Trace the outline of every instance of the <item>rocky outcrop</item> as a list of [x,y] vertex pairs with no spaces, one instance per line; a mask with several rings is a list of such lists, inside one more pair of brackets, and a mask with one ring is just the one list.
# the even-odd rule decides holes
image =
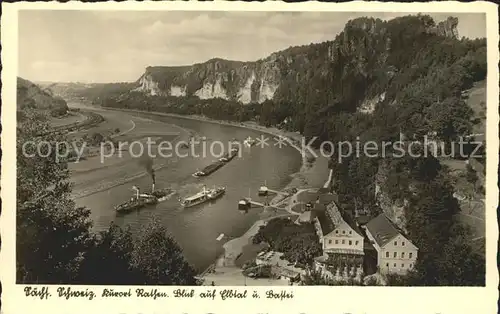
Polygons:
[[140,91],[145,92],[153,96],[155,95],[159,95],[163,94],[161,90],[159,89],[158,84],[153,78],[152,75],[146,72],[139,80],[139,82],[140,86],[132,91]]
[[397,227],[406,232],[406,223],[405,210],[409,205],[407,200],[403,199],[392,199],[388,194],[386,190],[387,174],[389,169],[385,168],[385,165],[382,163],[379,168],[379,170],[375,176],[375,198],[378,204],[385,214]]
[[[408,38],[417,37],[424,33],[431,33],[458,38],[457,26],[459,20],[451,17],[437,25],[429,16],[418,16],[400,17],[389,21],[370,18],[360,18],[349,21],[342,32],[332,41],[289,48],[272,54],[266,58],[251,62],[230,61],[217,58],[201,63],[188,66],[167,67],[163,66],[147,67],[145,72],[136,83],[135,91],[140,91],[148,95],[156,95],[182,97],[194,96],[203,99],[217,98],[244,103],[262,103],[267,100],[304,101],[314,93],[316,102],[337,103],[338,95],[342,95],[343,101],[357,107],[362,112],[370,113],[378,102],[385,101],[385,89],[392,78],[399,70],[388,60],[393,52],[409,45]],[[377,82],[376,87],[366,88],[372,82]],[[360,94],[360,90],[367,91]]]
[[437,34],[441,36],[444,36],[452,38],[457,38],[459,37],[458,28],[457,30],[458,24],[458,18],[454,17],[448,17],[446,20],[441,22],[437,24],[436,29]]
[[140,91],[153,96],[158,95],[179,97],[184,96],[196,96],[201,99],[207,99],[218,98],[237,101],[247,104],[253,102],[260,103],[268,99],[273,99],[282,79],[279,67],[276,63],[276,57],[254,62],[238,62],[219,59],[214,59],[202,64],[196,64],[191,67],[185,67],[183,72],[180,68],[156,67],[148,67],[137,83],[138,87],[132,91]]
[[373,113],[375,109],[377,104],[383,102],[385,99],[386,92],[383,93],[374,97],[370,99],[365,100],[358,108],[358,112],[369,114]]

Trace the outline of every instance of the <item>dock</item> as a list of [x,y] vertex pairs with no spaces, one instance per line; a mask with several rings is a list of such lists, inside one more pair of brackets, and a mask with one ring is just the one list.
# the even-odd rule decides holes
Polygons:
[[268,193],[272,193],[280,195],[289,195],[289,193],[284,192],[271,189],[267,189]]
[[283,209],[281,208],[276,205],[270,205],[272,204],[266,205],[263,203],[251,200],[252,199],[247,199],[250,204],[256,206],[261,207],[265,207],[263,208],[269,207],[277,209]]

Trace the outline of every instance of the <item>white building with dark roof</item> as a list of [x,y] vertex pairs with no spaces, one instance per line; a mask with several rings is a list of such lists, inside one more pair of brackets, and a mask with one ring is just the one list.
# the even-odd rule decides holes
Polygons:
[[322,221],[323,241],[323,251],[326,253],[333,253],[364,256],[363,241],[363,237],[361,232],[355,224],[349,218],[342,214],[335,202],[331,202],[326,208],[325,215],[326,220]]
[[366,235],[377,251],[377,265],[381,273],[389,273],[404,274],[415,266],[418,254],[418,249],[384,214],[380,214],[365,225]]

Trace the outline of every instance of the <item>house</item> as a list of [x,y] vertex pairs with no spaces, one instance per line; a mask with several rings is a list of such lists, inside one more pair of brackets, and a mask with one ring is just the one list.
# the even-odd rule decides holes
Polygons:
[[285,279],[289,281],[290,282],[298,282],[301,278],[301,273],[298,272],[290,269],[272,266],[272,273],[280,279]]
[[306,274],[305,270],[295,266],[295,263],[292,263],[285,259],[284,258],[283,253],[279,252],[271,251],[259,253],[256,259],[256,265],[267,265],[272,267],[271,269],[272,273],[281,279],[287,279],[291,281],[296,281]]
[[350,217],[344,213],[340,211],[336,203],[332,201],[326,208],[325,213],[320,220],[323,236],[323,251],[328,254],[343,254],[364,256],[363,243],[363,238],[362,233]]
[[348,213],[338,207],[336,201],[332,201],[327,205],[323,205],[319,199],[315,206],[317,209],[314,223],[323,251],[323,256],[315,258],[314,268],[318,271],[320,271],[323,276],[338,280],[346,280],[350,278],[361,278],[363,272],[364,250],[364,238],[362,232]]
[[365,225],[366,235],[377,251],[377,265],[381,273],[388,273],[405,274],[406,272],[414,267],[417,259],[418,249],[384,214],[380,214]]

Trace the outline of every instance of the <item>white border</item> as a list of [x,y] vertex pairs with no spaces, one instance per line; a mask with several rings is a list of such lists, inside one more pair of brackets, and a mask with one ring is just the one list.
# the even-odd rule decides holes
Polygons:
[[[1,181],[2,213],[0,220],[0,229],[2,237],[2,248],[0,256],[0,277],[3,286],[2,303],[4,313],[96,313],[236,313],[351,313],[496,313],[498,294],[498,273],[496,265],[498,230],[496,215],[496,208],[498,201],[497,172],[499,146],[498,139],[498,101],[499,89],[498,62],[499,58],[498,43],[498,12],[496,4],[484,2],[469,3],[451,2],[403,3],[354,2],[337,4],[316,2],[289,4],[281,2],[245,3],[216,1],[218,2],[157,2],[57,3],[26,3],[2,4],[1,36],[2,40],[2,113],[1,118],[3,131],[1,138],[3,156]],[[143,300],[132,298],[87,301],[83,299],[61,300],[54,298],[42,301],[23,297],[23,286],[15,286],[15,217],[16,197],[15,138],[17,51],[17,11],[21,9],[52,10],[169,10],[216,11],[221,10],[244,11],[303,11],[386,12],[443,12],[447,13],[474,12],[487,14],[488,54],[487,101],[487,130],[486,229],[487,287],[481,288],[451,287],[416,288],[376,287],[299,287],[287,288],[277,287],[273,290],[293,291],[295,298],[283,301],[262,299],[230,300],[177,299]],[[248,288],[249,292],[257,289],[261,294],[270,288]],[[80,288],[91,288],[99,293],[100,287],[85,286]],[[176,287],[161,287],[162,291],[171,291]],[[196,287],[196,291],[208,290],[212,287]],[[246,287],[233,287],[241,291]]]

